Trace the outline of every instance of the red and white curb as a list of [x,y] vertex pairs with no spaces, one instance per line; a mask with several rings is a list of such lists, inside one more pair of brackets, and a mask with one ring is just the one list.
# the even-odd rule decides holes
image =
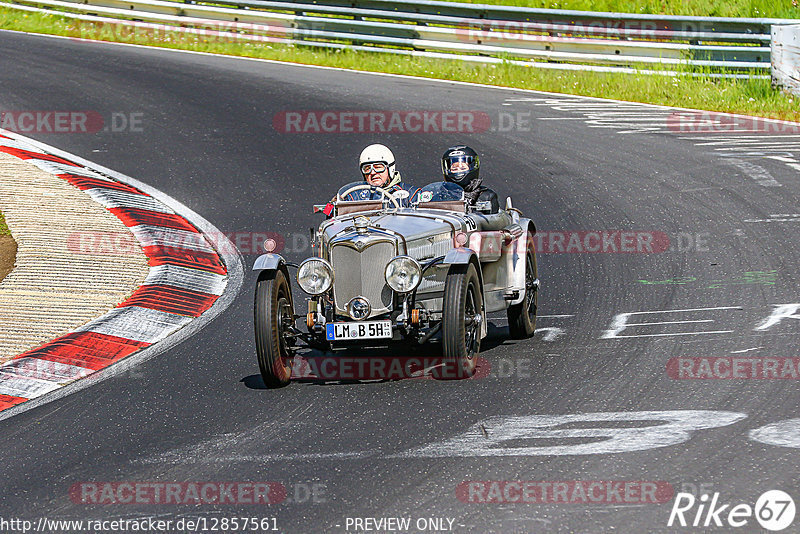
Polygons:
[[[194,212],[162,193],[138,181],[54,148],[0,129],[0,151],[24,160],[82,190],[121,220],[138,240],[150,266],[148,276],[132,295],[109,312],[84,325],[39,347],[22,353],[0,366],[0,419],[63,395],[49,395],[35,404],[30,401],[60,389],[66,394],[86,386],[77,381],[125,358],[129,365],[119,365],[102,374],[103,378],[113,375],[112,369],[123,370],[172,346],[201,328],[228,306],[242,285],[243,271],[240,254],[222,233]],[[206,239],[205,234],[215,234],[219,251]]]

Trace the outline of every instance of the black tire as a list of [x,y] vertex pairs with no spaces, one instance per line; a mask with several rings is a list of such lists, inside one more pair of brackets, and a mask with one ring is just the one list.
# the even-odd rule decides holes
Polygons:
[[481,343],[481,323],[475,317],[482,317],[483,304],[480,283],[476,268],[472,263],[467,266],[460,265],[451,267],[446,278],[443,302],[442,339],[443,370],[441,378],[446,379],[466,378],[474,374]]
[[265,385],[269,388],[279,388],[287,385],[290,380],[294,354],[291,347],[285,336],[286,328],[294,323],[293,307],[291,291],[286,275],[281,269],[260,274],[256,287],[254,307],[254,318],[256,349],[260,371]]
[[535,246],[532,233],[528,231],[527,236],[525,283],[526,288],[525,297],[519,304],[513,305],[507,309],[510,337],[514,339],[526,339],[532,337],[535,331],[538,300],[538,293],[535,281],[538,276],[535,253]]

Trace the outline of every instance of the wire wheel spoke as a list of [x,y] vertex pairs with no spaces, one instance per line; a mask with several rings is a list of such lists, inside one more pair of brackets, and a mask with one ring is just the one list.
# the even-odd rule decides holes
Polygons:
[[474,355],[475,351],[475,344],[477,337],[477,331],[479,327],[479,323],[476,319],[477,312],[475,303],[474,286],[470,284],[466,295],[465,316],[465,342],[468,352],[467,357],[471,359]]

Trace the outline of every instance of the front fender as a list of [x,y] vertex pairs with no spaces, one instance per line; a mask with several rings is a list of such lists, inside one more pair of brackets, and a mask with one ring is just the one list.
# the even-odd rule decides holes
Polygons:
[[[445,265],[465,265],[474,264],[478,275],[481,294],[484,295],[484,284],[481,266],[478,256],[473,250],[463,247],[458,247],[449,250],[442,263]],[[483,310],[481,310],[484,319],[481,324],[481,339],[487,335],[488,327],[486,319],[485,305]]]
[[463,247],[457,247],[449,250],[445,256],[443,262],[445,264],[453,264],[464,265],[469,264],[473,257],[477,261],[477,254],[471,249]]
[[277,254],[268,253],[259,256],[256,260],[253,267],[252,271],[274,271],[280,268],[284,268],[286,263],[283,257]]
[[[519,296],[515,299],[507,303],[510,305],[515,305],[521,303],[525,297],[525,271],[526,267],[525,256],[528,245],[528,231],[532,236],[537,232],[533,221],[521,218],[519,223],[523,230],[522,235],[510,245],[507,256],[508,258],[512,282],[511,289],[519,289]],[[535,260],[535,252],[534,250],[534,262]]]
[[464,247],[458,247],[449,250],[445,256],[442,262],[443,265],[467,265],[470,263],[474,263],[477,271],[481,286],[481,290],[483,293],[483,276],[480,261],[477,253],[471,249]]

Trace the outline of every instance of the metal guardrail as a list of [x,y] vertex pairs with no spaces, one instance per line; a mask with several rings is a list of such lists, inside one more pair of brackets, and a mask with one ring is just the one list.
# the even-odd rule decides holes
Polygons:
[[795,94],[800,95],[800,24],[793,25],[775,25],[772,29],[773,44],[772,61],[772,77],[774,85],[778,85],[783,87]]
[[[184,33],[200,33],[191,29],[203,29],[216,37],[228,36],[233,39],[268,40],[302,45],[352,49],[431,57],[448,57],[494,63],[503,61],[540,67],[576,70],[615,70],[629,72],[641,65],[677,66],[683,65],[725,70],[712,75],[728,77],[746,77],[753,74],[764,77],[771,64],[771,29],[775,25],[800,21],[780,19],[742,19],[666,16],[539,9],[421,0],[313,0],[307,3],[278,0],[216,0],[209,2],[154,0],[16,0],[10,7],[49,12],[95,22],[117,22],[133,26],[157,23]],[[647,71],[672,75],[675,71]]]

